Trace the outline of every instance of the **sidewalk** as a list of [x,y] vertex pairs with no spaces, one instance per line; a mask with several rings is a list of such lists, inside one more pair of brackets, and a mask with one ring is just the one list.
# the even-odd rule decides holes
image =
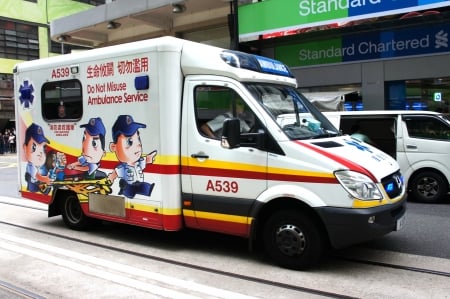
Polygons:
[[6,153],[8,154],[4,154],[0,155],[0,162],[16,162],[17,160],[17,154],[15,153]]

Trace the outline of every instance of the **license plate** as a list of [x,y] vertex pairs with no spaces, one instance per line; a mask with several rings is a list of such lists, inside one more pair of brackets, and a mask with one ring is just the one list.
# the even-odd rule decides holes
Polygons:
[[406,221],[406,217],[405,213],[402,217],[397,220],[396,227],[396,231],[397,231],[401,230],[404,226]]

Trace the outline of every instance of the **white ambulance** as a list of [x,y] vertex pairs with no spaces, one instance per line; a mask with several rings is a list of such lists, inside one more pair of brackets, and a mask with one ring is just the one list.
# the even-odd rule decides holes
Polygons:
[[235,235],[261,242],[269,256],[282,267],[302,269],[315,264],[328,247],[339,248],[378,237],[401,228],[405,218],[405,189],[397,162],[379,150],[356,142],[347,136],[339,136],[336,128],[296,90],[296,81],[287,67],[280,62],[259,56],[227,50],[170,37],[153,39],[17,64],[15,68],[15,83],[20,191],[23,197],[49,204],[48,216],[62,215],[67,226],[73,229],[85,229],[94,218],[174,232],[186,227]]

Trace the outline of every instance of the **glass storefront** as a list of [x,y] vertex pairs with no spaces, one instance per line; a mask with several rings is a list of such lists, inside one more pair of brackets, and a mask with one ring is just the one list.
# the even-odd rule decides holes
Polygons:
[[445,77],[443,78],[436,78],[413,80],[408,80],[405,82],[406,88],[406,109],[411,110],[426,110],[444,112],[449,113],[450,91],[450,77]]
[[450,95],[450,77],[445,77],[441,78],[430,78],[399,81],[390,81],[385,83],[386,91],[385,105],[387,110],[401,109],[412,110],[423,110],[436,111],[448,113],[449,109]]

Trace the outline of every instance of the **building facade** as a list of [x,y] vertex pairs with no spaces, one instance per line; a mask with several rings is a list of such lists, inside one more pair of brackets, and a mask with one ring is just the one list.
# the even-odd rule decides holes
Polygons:
[[[300,89],[306,93],[334,92],[339,95],[346,91],[351,95],[344,105],[349,110],[402,109],[448,111],[450,100],[450,52],[449,42],[450,22],[450,3],[444,0],[414,1],[400,1],[394,2],[381,0],[361,1],[300,0],[292,2],[272,1],[258,3],[240,12],[240,33],[250,47],[260,50],[263,55],[274,57],[282,61],[292,68],[298,80]],[[269,15],[276,8],[283,14],[283,18]]]
[[[397,1],[394,8],[385,4],[386,0],[344,1],[328,0],[268,1],[246,0],[88,0],[81,1],[59,0],[0,0],[0,80],[0,94],[3,106],[10,110],[0,110],[0,119],[13,119],[13,101],[7,102],[12,96],[12,68],[18,61],[41,58],[68,52],[77,47],[99,47],[167,35],[227,48],[232,48],[276,58],[290,66],[298,80],[300,91],[307,93],[334,92],[338,94],[346,94],[344,106],[347,110],[405,109],[448,111],[450,99],[450,52],[448,40],[450,29],[450,1],[438,0]],[[363,7],[362,2],[372,8]]]
[[81,48],[76,46],[62,44],[51,40],[50,35],[49,25],[52,20],[76,13],[93,7],[97,5],[105,4],[105,0],[81,0],[77,1],[67,0],[0,0],[0,132],[3,132],[6,128],[11,129],[14,125],[14,110],[13,71],[14,65],[22,61],[38,59],[69,52],[75,48]]

